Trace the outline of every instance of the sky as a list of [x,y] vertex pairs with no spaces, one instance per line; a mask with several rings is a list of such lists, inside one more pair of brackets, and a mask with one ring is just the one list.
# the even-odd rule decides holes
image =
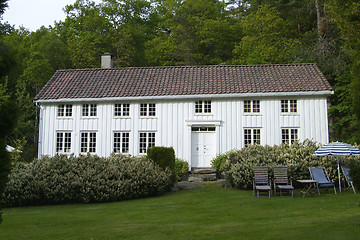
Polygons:
[[[8,7],[5,11],[2,22],[7,22],[11,25],[15,25],[16,29],[22,26],[34,32],[42,26],[48,27],[49,25],[54,26],[54,21],[66,20],[65,19],[66,16],[62,9],[67,5],[72,4],[77,0],[8,0]],[[94,0],[98,3],[102,0]]]

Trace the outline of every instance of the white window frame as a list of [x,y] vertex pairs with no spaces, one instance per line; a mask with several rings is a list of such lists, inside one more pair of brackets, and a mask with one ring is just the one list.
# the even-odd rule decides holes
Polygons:
[[121,104],[114,104],[114,117],[118,117],[129,118],[130,116],[130,104],[128,103],[125,103]]
[[256,144],[261,144],[261,129],[259,128],[244,128],[244,136],[243,134],[244,140],[244,147],[248,147],[246,146]]
[[[80,153],[83,154],[89,153],[94,154],[97,152],[97,132],[91,131],[83,131],[81,132],[80,133]],[[85,139],[87,141],[82,141]],[[84,145],[85,143],[85,147]],[[84,150],[85,148],[85,152]],[[94,140],[96,141],[93,141]]]
[[57,117],[62,117],[60,118],[65,117],[65,118],[68,117],[72,117],[72,109],[73,105],[71,104],[61,104],[57,106]]
[[69,131],[57,131],[56,134],[56,147],[55,149],[56,153],[61,154],[68,154],[72,153],[72,133]]
[[281,113],[284,114],[297,114],[298,112],[298,104],[296,99],[289,99],[291,100],[285,99],[286,100],[282,99],[280,105],[281,109]]
[[247,114],[260,114],[261,109],[260,104],[260,100],[244,100],[244,113]]
[[113,152],[119,154],[117,153],[125,154],[129,154],[130,150],[130,132],[128,131],[114,131],[113,134]]
[[81,116],[84,117],[97,117],[97,104],[93,104],[85,103],[86,104],[82,104],[82,109]]
[[154,103],[140,103],[139,106],[139,113],[140,117],[156,117],[156,104]]
[[281,143],[290,144],[290,145],[294,143],[294,142],[299,140],[299,128],[282,128],[281,131]]
[[212,101],[210,100],[199,100],[195,101],[195,114],[202,114],[200,115],[207,114],[211,114],[212,112]]
[[156,142],[156,132],[150,132],[142,131],[140,132],[139,133],[139,154],[143,155],[147,153],[147,149],[151,147],[155,146]]

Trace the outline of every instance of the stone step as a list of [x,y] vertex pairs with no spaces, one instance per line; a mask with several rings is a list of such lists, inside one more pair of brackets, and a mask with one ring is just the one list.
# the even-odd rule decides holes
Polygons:
[[192,174],[211,174],[216,173],[216,169],[212,168],[196,168],[192,170]]
[[190,174],[188,181],[190,182],[194,182],[211,181],[215,181],[217,180],[216,175],[216,173],[203,174],[195,173],[197,174],[194,173]]

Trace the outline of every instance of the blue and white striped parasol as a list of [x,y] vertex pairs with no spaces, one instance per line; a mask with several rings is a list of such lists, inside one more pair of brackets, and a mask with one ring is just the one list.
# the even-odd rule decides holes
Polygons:
[[[342,156],[360,156],[360,150],[357,148],[349,144],[340,142],[334,142],[325,145],[321,147],[316,151],[315,151],[314,155],[319,156],[333,156],[337,157]],[[339,189],[341,193],[341,189],[340,168],[340,162],[338,158],[338,169],[339,185]]]

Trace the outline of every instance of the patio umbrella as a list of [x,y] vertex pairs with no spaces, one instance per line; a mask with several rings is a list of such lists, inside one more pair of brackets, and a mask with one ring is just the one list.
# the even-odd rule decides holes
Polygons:
[[[349,144],[340,142],[334,142],[325,145],[321,147],[316,151],[315,151],[314,155],[319,156],[333,156],[337,157],[342,156],[360,156],[360,150],[357,148]],[[340,168],[340,162],[338,157],[338,169],[339,185],[339,189],[341,193],[341,189]]]

